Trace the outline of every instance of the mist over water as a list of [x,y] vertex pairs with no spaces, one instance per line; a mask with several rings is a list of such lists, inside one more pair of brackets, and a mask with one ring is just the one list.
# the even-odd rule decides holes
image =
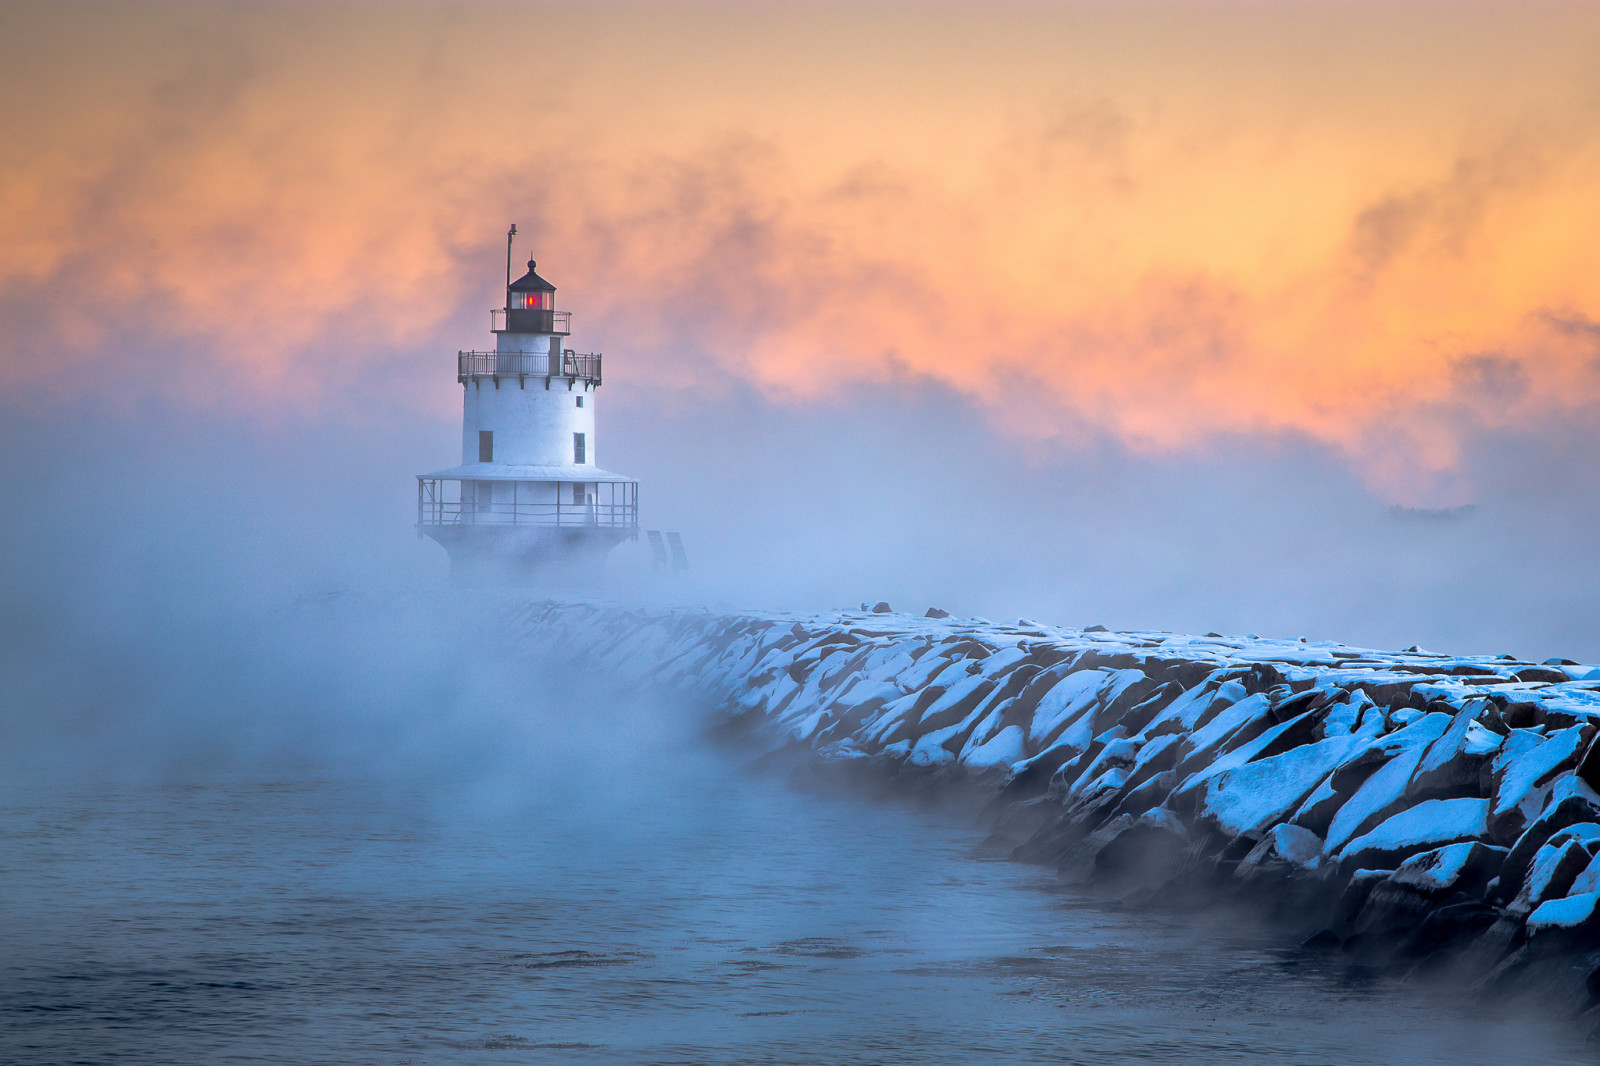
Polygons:
[[[469,627],[504,601],[430,594],[424,597],[317,597],[289,610],[237,611],[235,633],[189,633],[198,663],[133,653],[79,705],[11,701],[0,807],[6,923],[0,929],[0,1059],[19,1062],[349,1062],[796,1063],[991,1062],[1504,1063],[1538,1047],[1542,1062],[1586,1062],[1591,1052],[1552,1018],[1487,1016],[1454,998],[1355,980],[1322,959],[1281,951],[1246,923],[1126,912],[1061,891],[1049,871],[976,857],[977,828],[965,817],[797,790],[703,740],[701,709],[626,690],[563,664],[516,658]],[[19,738],[17,718],[77,712],[68,729]],[[150,652],[173,637],[161,630],[126,650]]]
[[[1600,431],[1552,417],[1539,436],[1483,434],[1461,460],[1465,507],[1437,512],[1400,511],[1362,485],[1341,459],[1293,438],[1247,437],[1179,455],[1140,455],[1089,434],[1024,447],[956,395],[916,378],[809,404],[777,402],[737,387],[667,394],[630,385],[621,359],[600,400],[599,463],[641,478],[643,525],[682,532],[694,569],[669,581],[651,574],[645,544],[622,545],[590,591],[625,601],[672,601],[812,611],[881,600],[918,614],[929,605],[999,619],[1021,615],[1056,624],[1312,637],[1369,646],[1600,661],[1600,561],[1592,531],[1600,526]],[[357,412],[277,412],[271,420],[161,406],[7,407],[0,422],[0,469],[26,492],[0,512],[10,554],[0,565],[0,588],[96,623],[127,610],[148,626],[140,597],[172,610],[202,613],[224,597],[279,603],[308,591],[434,589],[447,583],[444,551],[414,536],[415,474],[453,462],[459,453],[459,409],[420,414],[382,391]],[[454,390],[431,356],[415,372],[430,390]]]
[[[697,707],[666,704],[561,664],[508,658],[494,624],[506,600],[449,592],[442,551],[412,536],[413,475],[453,459],[455,423],[374,411],[357,422],[298,416],[268,425],[222,414],[87,407],[4,413],[0,467],[17,494],[0,513],[0,901],[0,1057],[8,1061],[1181,1062],[1430,1062],[1583,1061],[1593,1055],[1552,1019],[1487,1017],[1447,996],[1356,982],[1239,925],[1119,912],[1060,892],[1049,872],[971,857],[976,830],[965,819],[793,792],[701,740]],[[1287,633],[1452,650],[1600,658],[1592,617],[1593,438],[1573,429],[1564,446],[1512,441],[1476,460],[1486,490],[1464,518],[1396,516],[1324,457],[1287,445],[1160,461],[1090,444],[1024,456],[954,397],[911,383],[830,405],[784,408],[738,392],[655,406],[621,386],[607,398],[603,463],[643,479],[646,526],[683,530],[695,571],[678,582],[651,576],[642,545],[620,548],[596,593],[624,600],[816,609],[872,601],[1072,624]]]
[[662,414],[627,396],[627,414],[608,415],[609,452],[645,479],[648,520],[680,525],[714,565],[697,576],[704,593],[731,604],[822,608],[882,599],[919,614],[928,605],[999,619],[1022,615],[1057,624],[1312,637],[1379,647],[1421,646],[1459,653],[1600,659],[1600,632],[1592,605],[1600,591],[1600,559],[1590,533],[1600,522],[1600,436],[1593,427],[1551,420],[1544,437],[1485,436],[1463,460],[1466,507],[1438,513],[1400,511],[1362,485],[1340,458],[1291,438],[1240,438],[1179,455],[1139,455],[1094,436],[1043,446],[1010,440],[958,399],[933,387],[913,385],[859,393],[845,403],[790,408],[739,395]]

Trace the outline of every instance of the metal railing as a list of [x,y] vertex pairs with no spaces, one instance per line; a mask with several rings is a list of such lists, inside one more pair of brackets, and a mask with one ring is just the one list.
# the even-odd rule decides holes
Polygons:
[[[472,525],[580,528],[601,528],[636,532],[638,527],[638,483],[634,481],[589,483],[584,502],[564,501],[561,496],[569,489],[570,482],[492,482],[419,477],[417,522],[419,527]],[[536,494],[537,501],[524,498]]]
[[473,378],[482,377],[567,377],[584,380],[595,385],[602,384],[602,355],[598,353],[579,354],[566,350],[558,357],[548,352],[520,353],[516,352],[506,353],[486,351],[458,351],[458,382],[464,383]]
[[496,308],[491,310],[491,333],[501,331],[569,335],[571,312],[562,310],[516,309]]
[[609,503],[501,503],[425,501],[420,504],[419,525],[430,526],[465,525],[498,526],[527,526],[573,528],[592,527],[631,530],[638,528],[637,504],[631,502]]

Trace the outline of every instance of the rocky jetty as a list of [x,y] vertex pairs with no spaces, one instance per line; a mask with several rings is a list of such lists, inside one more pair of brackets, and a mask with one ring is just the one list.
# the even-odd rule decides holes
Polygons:
[[581,654],[709,699],[722,729],[801,759],[813,772],[979,796],[995,833],[990,842],[1027,861],[1050,864],[1072,883],[1144,904],[1190,906],[1240,900],[1311,947],[1343,953],[1360,965],[1426,972],[1450,969],[1494,994],[1532,991],[1573,1011],[1593,1010],[1600,983],[1600,666],[1357,649],[1330,642],[1083,629],[894,613],[887,606],[813,616],[629,610],[598,605],[541,603],[517,609],[518,639]]

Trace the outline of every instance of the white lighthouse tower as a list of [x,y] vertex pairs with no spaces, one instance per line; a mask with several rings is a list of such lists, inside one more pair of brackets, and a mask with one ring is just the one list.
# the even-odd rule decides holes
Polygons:
[[457,380],[464,388],[461,466],[418,476],[417,530],[437,541],[449,552],[453,577],[468,584],[581,578],[592,573],[614,545],[638,536],[638,482],[597,466],[596,397],[603,378],[601,354],[577,354],[564,346],[570,331],[570,312],[555,309],[555,287],[539,276],[531,259],[524,277],[510,281],[510,252],[515,226],[508,234],[506,303],[490,314],[495,350],[457,352]]

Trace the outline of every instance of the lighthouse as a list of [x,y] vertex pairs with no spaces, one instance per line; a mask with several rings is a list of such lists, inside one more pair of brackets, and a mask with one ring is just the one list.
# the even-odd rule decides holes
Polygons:
[[566,346],[570,333],[570,311],[556,309],[555,287],[538,274],[535,261],[528,260],[526,274],[512,281],[510,265],[515,226],[508,232],[505,306],[490,312],[494,350],[457,352],[457,381],[463,388],[462,456],[459,466],[418,476],[417,529],[446,548],[455,580],[469,584],[578,580],[591,576],[613,546],[638,537],[638,481],[600,468],[596,437],[597,397],[602,381],[602,355],[577,353]]

